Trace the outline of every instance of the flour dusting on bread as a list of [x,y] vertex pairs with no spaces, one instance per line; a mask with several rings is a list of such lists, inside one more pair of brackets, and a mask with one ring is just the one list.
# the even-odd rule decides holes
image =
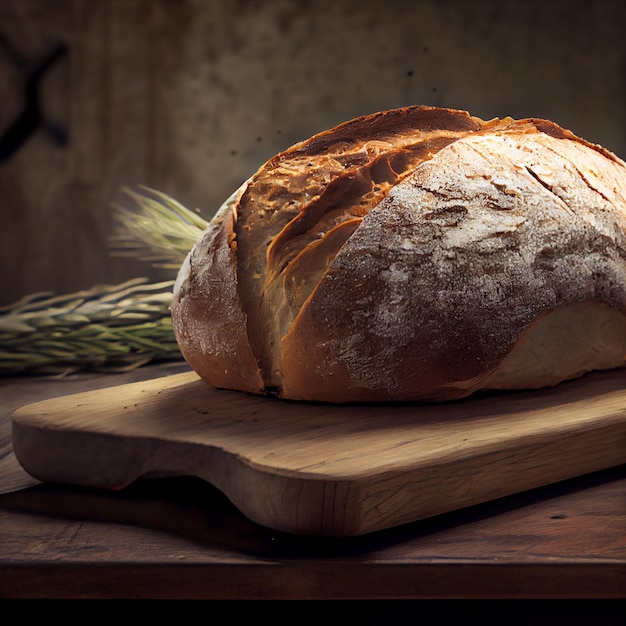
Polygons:
[[221,210],[181,271],[172,311],[176,335],[186,360],[212,385],[292,399],[332,402],[443,401],[464,397],[482,389],[533,388],[552,385],[593,370],[624,367],[626,351],[626,164],[616,156],[547,120],[481,120],[461,111],[428,107],[410,107],[355,119],[301,143],[269,160]]

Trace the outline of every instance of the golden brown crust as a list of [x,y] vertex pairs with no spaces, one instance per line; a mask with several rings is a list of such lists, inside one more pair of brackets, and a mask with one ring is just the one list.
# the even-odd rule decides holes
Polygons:
[[[253,351],[259,361],[266,385],[270,388],[281,386],[280,359],[280,340],[289,328],[303,301],[302,294],[313,290],[326,267],[319,267],[319,244],[325,247],[328,260],[332,258],[365,215],[387,195],[389,191],[421,163],[449,144],[468,134],[507,123],[511,120],[485,122],[465,112],[431,107],[415,106],[360,117],[323,132],[270,159],[250,180],[238,204],[236,229],[241,299],[248,321],[248,333]],[[292,282],[294,263],[300,268],[298,281]]]
[[229,388],[252,393],[262,393],[264,388],[263,381],[247,337],[246,320],[238,294],[236,243],[234,239],[234,226],[237,195],[229,199],[189,254],[178,277],[172,308],[172,319],[174,331],[183,356],[201,377],[217,387]]
[[[222,317],[230,321],[242,372],[204,349],[186,347],[190,362],[212,385],[271,392],[292,399],[332,401],[445,400],[473,393],[489,377],[536,321],[557,307],[588,301],[612,308],[626,316],[626,165],[614,155],[547,120],[480,120],[464,112],[430,107],[410,107],[359,118],[313,137],[272,158],[242,188],[230,207],[213,221],[220,236],[211,235],[191,256],[198,272],[215,272],[210,297],[224,288],[231,310],[225,317],[214,307],[210,318],[225,332]],[[192,309],[178,297],[173,308],[183,346],[201,338],[203,307]],[[220,258],[206,246],[212,240],[222,252]],[[230,237],[228,255],[224,255],[225,233]],[[198,282],[196,297],[209,288]],[[227,369],[231,376],[217,376],[219,369]]]

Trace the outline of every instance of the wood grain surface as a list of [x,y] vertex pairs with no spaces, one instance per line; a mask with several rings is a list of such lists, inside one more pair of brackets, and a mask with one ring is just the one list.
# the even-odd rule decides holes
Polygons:
[[[463,599],[455,623],[478,610],[477,602],[496,599],[547,599],[524,614],[519,605],[487,603],[499,623],[602,624],[619,624],[609,620],[624,610],[620,600],[626,597],[626,464],[392,528],[354,537],[318,538],[279,532],[250,521],[217,489],[204,480],[187,476],[139,480],[120,491],[41,482],[24,472],[12,452],[11,416],[16,408],[38,401],[187,372],[185,364],[154,364],[124,374],[102,375],[87,372],[65,376],[11,377],[0,380],[0,599],[55,599],[54,607],[70,608],[58,599],[217,599],[221,601],[260,600],[272,616],[279,608],[267,599],[316,600],[386,600],[395,604],[368,604],[360,611],[365,623],[380,623],[408,607],[395,601],[429,599],[428,606],[410,604],[415,615],[430,615],[434,624],[446,613],[433,599]],[[563,599],[597,599],[583,611],[579,602],[569,606]],[[293,606],[293,620],[314,607]],[[263,608],[254,603],[254,615]]]
[[212,389],[190,372],[35,403],[19,408],[13,415],[13,446],[18,460],[29,473],[42,481],[120,489],[145,476],[196,476],[219,488],[249,519],[276,530],[298,534],[326,536],[351,536],[381,530],[620,464],[626,462],[626,370],[618,370],[588,376],[545,391],[493,394],[442,405],[381,405],[336,406],[295,403]]

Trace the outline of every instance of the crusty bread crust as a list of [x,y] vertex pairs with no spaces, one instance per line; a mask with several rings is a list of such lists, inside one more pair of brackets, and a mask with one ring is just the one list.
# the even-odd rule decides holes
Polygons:
[[175,331],[183,354],[200,375],[212,385],[293,399],[335,402],[415,400],[442,401],[467,396],[497,380],[499,388],[549,385],[585,372],[565,367],[556,375],[540,374],[541,362],[528,376],[497,374],[511,352],[528,364],[530,346],[540,337],[537,322],[554,312],[586,303],[585,315],[564,315],[568,323],[587,326],[574,339],[581,343],[608,340],[587,313],[595,307],[607,309],[616,334],[611,358],[584,359],[584,370],[623,366],[626,352],[626,164],[613,154],[546,120],[480,120],[464,112],[430,107],[409,107],[356,119],[316,136],[269,160],[220,210],[181,271],[172,308]]
[[227,388],[259,394],[264,390],[263,381],[247,337],[246,316],[242,308],[237,287],[237,261],[234,228],[236,205],[241,193],[241,188],[226,201],[187,257],[178,275],[174,290],[174,301],[172,307],[172,322],[177,341],[183,355],[199,375],[216,387]]

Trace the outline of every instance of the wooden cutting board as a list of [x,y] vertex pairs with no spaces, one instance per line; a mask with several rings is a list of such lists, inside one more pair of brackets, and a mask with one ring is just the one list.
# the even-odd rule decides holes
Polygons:
[[118,489],[141,477],[181,475],[201,477],[216,486],[251,520],[276,530],[317,536],[348,536],[362,534],[417,520],[626,462],[626,369],[588,375],[552,389],[478,397],[441,405],[328,406],[321,404],[303,404],[212,389],[191,372],[53,399],[23,406],[12,415],[14,452],[24,469],[39,480]]

